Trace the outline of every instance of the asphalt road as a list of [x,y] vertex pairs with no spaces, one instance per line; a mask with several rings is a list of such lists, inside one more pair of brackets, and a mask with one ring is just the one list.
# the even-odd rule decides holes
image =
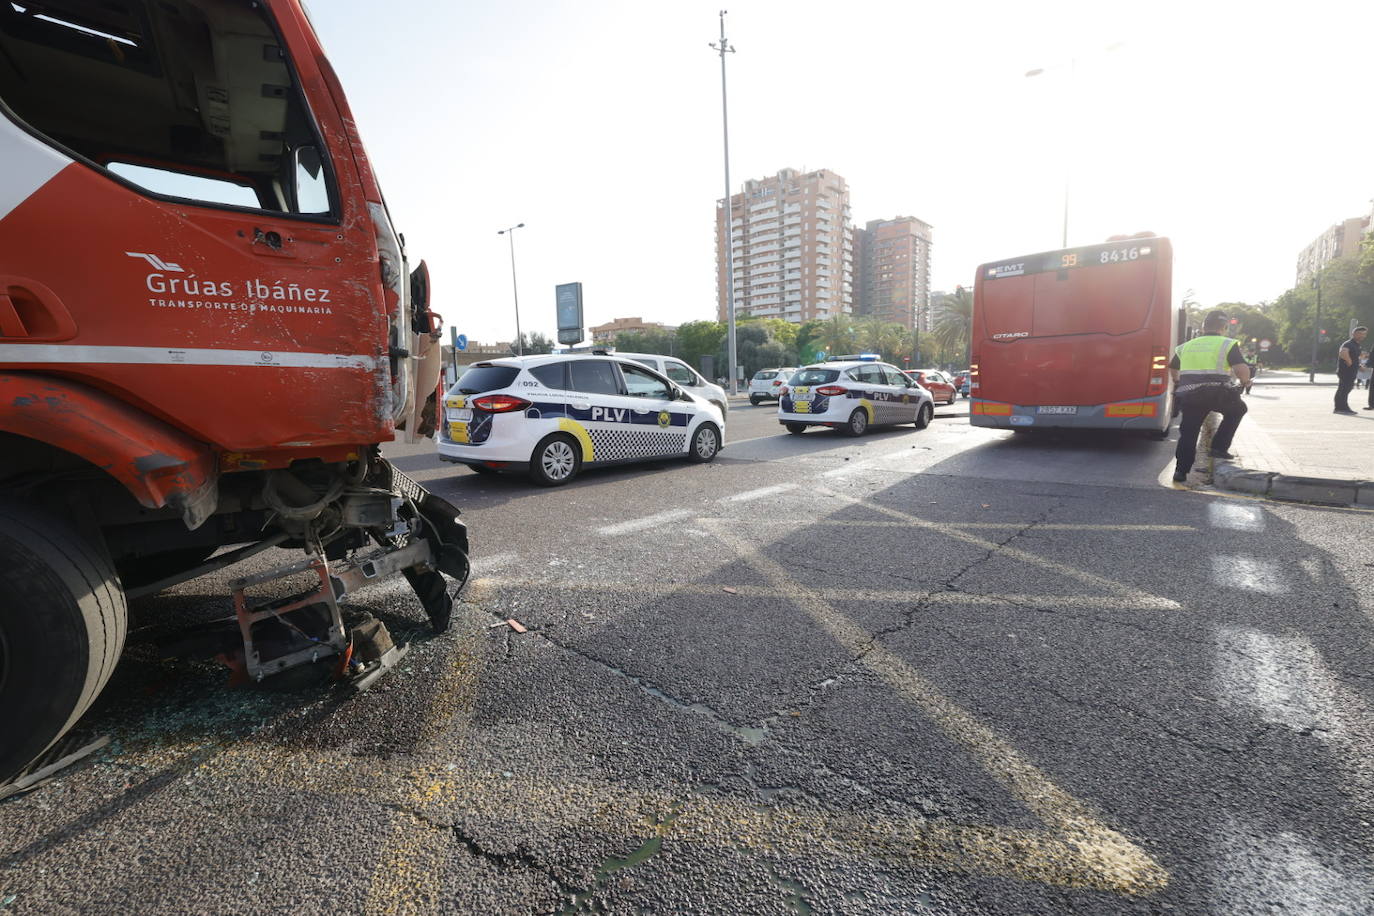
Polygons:
[[590,473],[554,491],[439,464],[426,446],[390,450],[398,465],[463,508],[473,536],[475,570],[451,632],[432,638],[402,585],[357,598],[412,644],[403,668],[361,696],[337,688],[229,689],[213,661],[163,657],[168,635],[229,611],[223,577],[199,580],[133,606],[129,649],[110,689],[80,728],[113,738],[106,754],[34,793],[0,805],[0,913],[458,912],[467,913],[1369,913],[1374,897],[1374,597],[1369,514],[1227,498],[1162,486],[1172,444],[1113,437],[1020,437],[969,428],[961,407],[940,410],[930,430],[880,430],[856,441],[828,431],[782,434],[769,407],[732,409],[725,452],[710,466],[673,462]]

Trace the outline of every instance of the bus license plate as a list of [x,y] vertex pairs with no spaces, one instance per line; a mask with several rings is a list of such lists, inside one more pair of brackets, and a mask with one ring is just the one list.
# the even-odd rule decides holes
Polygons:
[[1038,414],[1075,415],[1078,410],[1078,406],[1040,406],[1036,409]]

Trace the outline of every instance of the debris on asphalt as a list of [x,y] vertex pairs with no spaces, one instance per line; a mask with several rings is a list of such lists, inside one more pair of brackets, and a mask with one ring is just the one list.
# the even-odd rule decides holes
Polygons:
[[505,621],[505,624],[514,632],[523,634],[527,632],[527,628],[514,618],[510,618]]
[[738,593],[736,589],[731,587],[723,587],[722,589],[725,593],[734,595]]

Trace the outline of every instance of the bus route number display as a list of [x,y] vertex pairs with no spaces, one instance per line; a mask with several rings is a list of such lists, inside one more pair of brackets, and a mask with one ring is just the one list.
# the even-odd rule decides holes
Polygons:
[[1148,243],[1127,243],[1123,242],[1048,253],[1042,256],[1034,256],[987,266],[985,275],[988,280],[1038,273],[1069,270],[1087,267],[1127,263],[1155,256],[1155,247]]

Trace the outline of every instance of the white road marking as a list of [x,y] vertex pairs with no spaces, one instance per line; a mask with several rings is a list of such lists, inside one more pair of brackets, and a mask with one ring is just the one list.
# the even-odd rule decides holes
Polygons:
[[1212,558],[1213,571],[1212,576],[1214,582],[1224,586],[1267,594],[1287,594],[1290,590],[1288,584],[1281,576],[1279,567],[1272,562],[1267,564],[1251,557],[1228,555],[1217,555]]
[[1262,509],[1258,506],[1227,502],[1213,502],[1208,504],[1208,518],[1211,525],[1218,528],[1246,531],[1262,531],[1265,527],[1265,518]]
[[627,521],[597,529],[597,533],[606,536],[613,536],[635,532],[689,517],[693,514],[691,510],[679,509]]
[[1215,887],[1212,905],[1206,906],[1207,912],[1236,915],[1263,912],[1308,914],[1312,916],[1338,916],[1366,912],[1374,895],[1374,884],[1368,875],[1354,876],[1344,874],[1321,862],[1313,848],[1296,834],[1285,831],[1272,836],[1257,835],[1231,820],[1216,838],[1220,853],[1215,866]]
[[518,554],[510,552],[505,552],[496,554],[480,555],[471,561],[472,575],[485,574],[515,564],[521,559]]
[[1248,628],[1224,627],[1217,637],[1216,690],[1222,702],[1256,714],[1261,721],[1314,737],[1329,749],[1331,757],[1349,780],[1344,793],[1366,820],[1374,817],[1374,764],[1368,749],[1374,746],[1374,711],[1360,694],[1346,687],[1326,665],[1320,651],[1302,636],[1279,636]]
[[725,501],[734,502],[745,502],[781,493],[795,488],[794,484],[780,484],[743,492],[727,497]]

